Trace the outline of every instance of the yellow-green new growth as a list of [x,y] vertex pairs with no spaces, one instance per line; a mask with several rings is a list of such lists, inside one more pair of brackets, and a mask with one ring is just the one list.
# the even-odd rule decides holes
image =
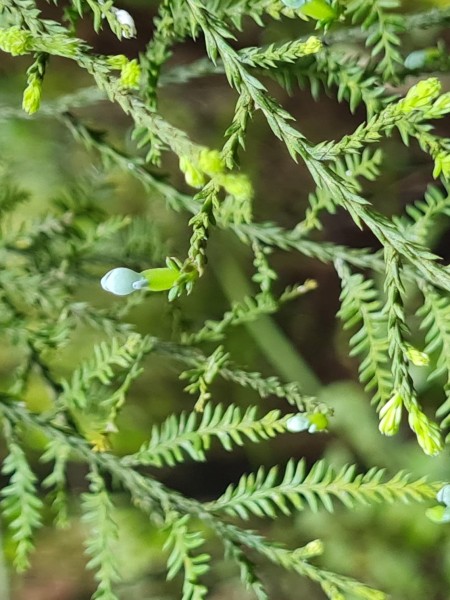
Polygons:
[[128,61],[128,60],[122,64],[120,78],[120,82],[123,88],[128,89],[138,89],[140,81],[141,73],[141,69],[139,63],[137,59],[132,59],[134,60]]
[[429,365],[430,360],[429,355],[425,352],[420,351],[412,345],[408,344],[406,346],[406,353],[409,360],[416,366],[425,366]]
[[379,412],[380,417],[379,428],[381,433],[387,436],[395,435],[398,431],[401,419],[402,413],[403,401],[401,397],[397,392],[381,408]]
[[310,36],[301,46],[301,51],[302,55],[314,54],[318,52],[322,49],[323,45],[322,41],[316,36]]
[[205,148],[200,152],[199,156],[195,158],[184,155],[179,158],[179,166],[185,177],[186,183],[192,187],[197,188],[203,187],[206,183],[208,176],[216,182],[229,194],[240,200],[251,200],[254,192],[252,184],[247,175],[240,173],[226,172],[225,165],[219,151]]
[[308,543],[304,546],[293,551],[292,556],[302,560],[309,559],[320,556],[324,553],[324,545],[321,539],[315,539]]
[[414,405],[409,410],[408,421],[411,428],[416,435],[419,444],[425,453],[431,456],[435,456],[441,452],[444,444],[440,430],[437,424],[432,421],[422,412],[418,406]]
[[42,87],[42,80],[37,77],[30,77],[28,84],[24,91],[23,96],[22,103],[22,107],[24,111],[31,115],[39,109],[41,101]]
[[119,55],[111,55],[106,58],[106,61],[109,66],[113,69],[121,70],[129,61],[127,57],[126,56],[122,54],[117,54]]
[[252,184],[247,175],[239,173],[220,174],[216,179],[217,181],[225,190],[229,194],[240,200],[251,200],[254,192]]
[[425,111],[426,109],[430,108],[433,101],[439,94],[441,90],[441,83],[437,78],[433,77],[420,81],[410,89],[404,99],[400,101],[398,108],[400,112],[409,113],[415,110]]
[[225,172],[225,165],[218,150],[211,150],[205,147],[200,153],[198,161],[198,165],[200,169],[206,173],[211,176],[221,173]]
[[179,166],[185,177],[186,183],[192,187],[197,188],[201,188],[206,184],[207,176],[212,178],[225,172],[225,166],[219,151],[203,148],[197,157],[182,155],[179,160]]
[[206,181],[205,175],[199,167],[194,164],[193,160],[186,156],[180,156],[179,162],[179,166],[181,171],[184,175],[187,184],[195,188],[200,188],[205,185]]
[[23,93],[22,108],[30,115],[36,112],[40,106],[42,90],[42,86],[48,58],[48,54],[44,52],[40,52],[36,54],[34,61],[27,71],[27,86]]
[[17,26],[14,26],[7,29],[0,29],[0,49],[14,56],[25,54],[29,52],[32,39],[32,35],[26,31]]
[[433,177],[436,178],[442,175],[446,179],[450,179],[450,155],[446,152],[439,152],[434,158],[435,165],[433,172]]

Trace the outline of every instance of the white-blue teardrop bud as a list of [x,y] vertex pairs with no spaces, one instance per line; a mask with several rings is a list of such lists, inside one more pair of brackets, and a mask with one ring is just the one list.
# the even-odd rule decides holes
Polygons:
[[295,433],[307,430],[311,425],[310,421],[305,414],[298,414],[289,418],[286,423],[286,428],[288,432]]
[[129,39],[136,37],[136,28],[134,20],[130,14],[126,10],[114,8],[113,6],[112,11],[114,13],[115,17],[121,28],[122,34],[124,38]]
[[437,494],[436,497],[438,501],[444,504],[448,507],[450,506],[450,484],[447,484],[441,488]]
[[291,8],[295,9],[299,8],[307,2],[309,0],[282,0],[283,4],[288,7]]
[[411,70],[415,70],[420,69],[424,67],[426,63],[427,55],[426,50],[416,50],[410,53],[405,59],[404,64],[405,68]]
[[104,290],[119,296],[128,295],[137,289],[141,289],[141,282],[144,281],[146,286],[147,282],[146,279],[139,273],[127,268],[121,267],[110,270],[107,274],[105,274],[101,280],[101,285]]

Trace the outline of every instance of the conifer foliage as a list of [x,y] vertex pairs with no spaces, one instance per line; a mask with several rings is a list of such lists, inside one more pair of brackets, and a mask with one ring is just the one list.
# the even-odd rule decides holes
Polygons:
[[[278,436],[333,430],[333,410],[302,390],[302,381],[283,382],[277,377],[239,368],[225,343],[232,328],[274,315],[286,303],[320,290],[312,279],[276,292],[277,276],[270,257],[278,249],[325,263],[334,269],[341,287],[339,316],[364,389],[370,395],[382,435],[394,436],[405,421],[426,456],[439,455],[450,438],[450,270],[433,250],[434,232],[450,214],[450,139],[435,132],[435,123],[450,113],[450,92],[444,92],[438,75],[450,66],[441,47],[404,52],[402,41],[408,32],[434,27],[437,32],[450,24],[449,7],[404,15],[397,0],[162,0],[154,4],[152,37],[145,39],[131,3],[126,10],[106,0],[54,0],[62,19],[48,18],[47,9],[30,0],[2,0],[0,7],[0,51],[25,69],[22,105],[0,106],[0,120],[50,118],[66,129],[95,168],[36,213],[34,200],[4,163],[0,170],[0,305],[3,342],[18,359],[12,376],[0,396],[0,412],[5,449],[0,507],[14,547],[14,566],[21,572],[29,567],[37,531],[47,519],[44,494],[51,500],[56,526],[67,526],[72,511],[66,479],[73,460],[85,464],[87,475],[79,506],[86,532],[87,568],[94,572],[96,600],[120,600],[122,575],[115,551],[121,526],[116,517],[116,501],[125,498],[163,532],[168,580],[179,580],[182,600],[203,600],[214,583],[217,553],[211,549],[213,538],[239,573],[243,586],[259,600],[272,597],[264,566],[271,564],[316,583],[327,598],[379,600],[388,596],[350,577],[328,571],[317,559],[324,547],[318,539],[294,549],[275,542],[245,525],[247,520],[293,518],[294,513],[385,503],[432,503],[443,483],[403,472],[385,474],[382,465],[366,469],[299,460],[245,474],[216,498],[204,503],[171,490],[159,480],[159,468],[180,467],[187,461],[206,462],[213,445],[229,453],[249,444],[270,444]],[[253,290],[218,317],[210,313],[196,328],[185,318],[170,340],[135,332],[130,314],[136,305],[142,310],[153,290],[166,292],[167,318],[172,305],[200,292],[200,279],[209,271],[209,239],[225,234],[253,253]],[[250,176],[239,167],[255,112],[286,149],[286,160],[305,164],[314,185],[304,217],[292,230],[253,218],[253,205],[258,203]],[[236,102],[220,148],[209,148],[169,121],[159,94],[162,87],[208,76],[223,76],[233,91]],[[114,445],[121,428],[121,411],[148,366],[149,356],[168,362],[186,385],[186,410],[167,413],[136,450],[123,456]],[[428,154],[435,183],[400,215],[386,215],[366,199],[365,186],[382,175],[385,138],[394,136]],[[351,113],[363,108],[367,118],[342,139],[312,143],[290,113],[268,92],[268,77],[291,93],[300,87],[314,99],[325,93],[348,105]],[[108,173],[123,171],[136,180],[149,198],[160,198],[188,229],[188,245],[168,240],[146,219],[111,214],[95,199],[110,193]],[[78,116],[85,107],[108,101],[130,121],[132,141],[115,145]],[[345,211],[356,227],[372,232],[374,249],[355,249],[320,238],[324,217]],[[302,21],[306,36],[248,48],[240,41],[245,29],[283,20]],[[55,99],[46,97],[45,79],[56,66],[55,58],[71,61],[92,84]],[[137,59],[121,54],[101,55],[76,33],[89,23],[97,36],[114,34],[120,44],[136,37],[142,51]],[[417,387],[414,370],[427,369],[426,379],[438,382],[443,395],[435,416]],[[243,407],[214,393],[219,380],[251,390],[259,402]],[[88,354],[75,359],[70,373],[58,371],[57,351],[69,348],[77,355],[80,331],[92,336]],[[108,290],[124,296],[105,307],[90,296],[80,302],[79,286],[100,291],[99,278],[109,268]],[[193,40],[205,56],[177,67],[169,60],[177,47]],[[50,401],[44,410],[33,409],[26,392],[35,376],[44,384]],[[172,184],[161,164],[174,154],[183,185]],[[50,473],[40,481],[30,457],[29,439]],[[271,395],[280,407],[270,410],[265,401]]]

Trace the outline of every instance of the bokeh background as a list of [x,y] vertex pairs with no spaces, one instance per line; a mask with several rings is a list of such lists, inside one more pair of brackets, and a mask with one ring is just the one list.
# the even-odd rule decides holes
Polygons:
[[[284,464],[291,457],[305,457],[309,465],[322,457],[337,467],[350,461],[363,469],[383,465],[391,474],[402,468],[437,479],[448,479],[448,452],[437,458],[424,457],[406,428],[393,439],[378,434],[376,414],[357,380],[357,364],[348,356],[348,337],[336,319],[340,284],[332,268],[297,254],[277,252],[270,259],[279,276],[278,289],[312,278],[318,281],[318,290],[283,307],[277,315],[231,330],[224,345],[237,363],[249,369],[300,382],[307,393],[315,394],[336,409],[329,434],[298,434],[228,453],[214,446],[207,464],[187,463],[176,468],[159,470],[155,475],[170,487],[203,501],[214,497],[243,474],[262,465]],[[26,214],[42,215],[65,190],[92,180],[97,202],[108,212],[133,216],[136,234],[125,250],[129,267],[145,268],[169,254],[184,256],[189,238],[188,215],[169,213],[162,200],[147,194],[132,178],[117,170],[105,172],[60,123],[38,115],[31,119],[8,118],[7,107],[19,107],[29,58],[0,56],[0,158],[5,167],[34,195]],[[450,540],[447,528],[426,520],[423,506],[368,507],[349,511],[338,506],[334,514],[303,512],[294,518],[250,523],[272,538],[296,547],[316,538],[322,539],[326,549],[321,564],[390,592],[396,600],[447,600],[450,596]],[[168,306],[164,295],[153,295],[130,313],[135,330],[171,340],[178,331],[197,328],[206,318],[219,318],[231,302],[257,290],[251,282],[252,264],[248,251],[231,236],[215,230],[211,236],[209,268],[192,295]],[[84,466],[73,464],[70,469],[69,484],[72,497],[72,526],[66,533],[56,532],[49,524],[40,531],[31,571],[20,578],[9,569],[10,547],[6,536],[4,561],[11,580],[11,600],[88,600],[95,586],[86,571],[77,495],[86,489]],[[242,166],[256,186],[254,217],[292,227],[303,218],[312,184],[304,166],[294,164],[257,114],[250,126]],[[177,582],[165,582],[165,555],[160,551],[164,536],[117,495],[118,519],[122,531],[117,549],[125,582],[118,590],[126,600],[169,600],[179,597]],[[196,142],[218,148],[232,116],[236,96],[220,74],[162,88],[160,106],[163,114],[174,124],[186,129]],[[120,433],[112,440],[118,453],[133,452],[148,435],[151,425],[163,420],[170,413],[192,408],[193,398],[184,393],[175,368],[152,356],[145,364],[145,372],[132,388],[131,396],[120,417]],[[414,145],[407,149],[395,135],[381,143],[385,154],[381,178],[365,186],[364,193],[380,212],[399,215],[407,204],[420,198],[432,180],[430,160]],[[307,89],[288,95],[269,80],[268,88],[296,118],[298,127],[310,140],[338,139],[366,119],[363,106],[352,115],[345,103],[339,104],[331,94],[313,102]],[[151,36],[156,3],[136,0],[122,3],[135,17],[139,37],[119,43],[106,28],[96,36],[87,17],[80,25],[78,34],[100,53],[138,56]],[[73,111],[87,123],[108,133],[108,139],[124,149],[134,151],[128,120],[109,102],[101,102]],[[44,85],[44,98],[49,101],[93,83],[69,61],[55,59],[50,62]],[[314,585],[261,564],[260,570],[275,600],[318,599],[324,596]],[[312,26],[299,21],[268,22],[264,30],[247,21],[238,46],[260,45],[308,33]],[[213,600],[247,599],[236,572],[223,561],[212,539],[208,549],[217,559],[215,568],[207,575]],[[324,228],[315,237],[357,247],[377,247],[374,239],[365,231],[359,231],[344,212],[324,218]],[[56,373],[67,376],[101,338],[101,333],[83,329],[71,345],[60,350],[52,362]],[[79,288],[78,298],[100,307],[124,301],[109,296],[99,288],[98,278],[116,263],[110,251],[92,264],[91,275]],[[404,36],[404,54],[417,47],[434,46],[439,38],[450,44],[450,33],[431,29]],[[214,400],[246,404],[257,399],[249,391],[217,381],[213,386]],[[177,45],[167,68],[195,60],[205,54],[201,40]],[[49,405],[49,392],[37,375],[27,391],[28,404],[39,411]],[[8,387],[17,358],[6,345],[0,346],[0,389]],[[416,373],[417,385],[427,406],[439,405],[440,385],[430,386],[423,370]],[[174,157],[164,156],[163,171],[176,186],[187,191]],[[450,260],[449,238],[443,229],[436,234],[436,252]],[[448,3],[404,0],[403,10],[410,12]],[[44,12],[55,19],[62,13],[59,7],[42,5]],[[440,74],[444,90],[450,89],[450,77]],[[43,478],[47,469],[36,460],[34,467]],[[267,400],[263,409],[281,406],[274,399]],[[415,80],[408,77],[399,90],[407,89]],[[440,131],[449,131],[449,123],[441,122]],[[40,440],[29,440],[38,452]],[[419,347],[422,341],[412,322]]]

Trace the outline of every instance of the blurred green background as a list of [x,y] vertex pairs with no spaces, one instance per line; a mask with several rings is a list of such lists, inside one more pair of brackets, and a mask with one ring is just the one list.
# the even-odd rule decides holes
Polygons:
[[[189,463],[155,473],[166,485],[203,501],[221,493],[230,482],[261,465],[283,464],[291,457],[306,457],[308,465],[323,457],[336,466],[352,461],[364,470],[376,465],[393,472],[402,468],[437,479],[448,479],[448,452],[437,458],[424,457],[406,428],[393,439],[380,436],[375,413],[357,380],[357,364],[348,355],[347,338],[335,316],[338,308],[339,284],[332,268],[294,253],[275,252],[270,259],[279,276],[278,289],[314,277],[319,289],[283,307],[278,315],[261,319],[256,325],[230,330],[225,346],[237,364],[249,369],[300,382],[306,392],[317,395],[336,409],[329,434],[313,435],[302,433],[228,453],[215,446],[206,465]],[[169,213],[161,199],[145,193],[131,177],[117,170],[104,172],[61,124],[47,118],[7,119],[5,107],[19,107],[29,59],[2,56],[0,66],[0,161],[34,196],[25,216],[45,214],[64,190],[87,182],[103,210],[133,216],[136,236],[126,251],[130,268],[156,267],[165,255],[184,255],[189,240],[188,215]],[[323,540],[326,548],[321,564],[390,592],[396,600],[447,600],[450,596],[450,541],[447,529],[426,520],[423,507],[392,506],[348,509],[338,507],[334,514],[304,512],[292,520],[281,517],[274,522],[250,523],[272,539],[299,546],[317,537]],[[231,302],[257,290],[251,282],[252,267],[249,253],[231,235],[216,231],[211,235],[209,268],[191,296],[169,306],[164,295],[151,296],[131,313],[131,321],[138,331],[171,339],[182,329],[195,329],[207,318],[219,318]],[[74,464],[69,473],[69,484],[73,497],[72,529],[63,533],[52,530],[50,521],[40,533],[31,571],[23,577],[12,576],[12,600],[86,600],[94,590],[90,575],[86,575],[76,495],[85,490],[84,467]],[[255,218],[293,227],[303,217],[312,183],[304,167],[293,163],[258,115],[250,125],[246,153],[242,155],[242,169],[249,173],[255,186]],[[160,549],[164,537],[118,495],[118,523],[123,526],[117,550],[126,582],[118,590],[126,600],[168,600],[179,597],[177,583],[165,581],[165,556]],[[117,452],[133,452],[148,435],[152,423],[162,421],[169,413],[192,409],[193,397],[186,395],[173,367],[151,355],[120,417],[120,434],[112,441]],[[211,76],[180,86],[167,86],[161,91],[160,110],[172,123],[186,129],[196,142],[220,148],[223,134],[232,117],[235,99],[223,76]],[[365,187],[364,193],[384,214],[399,214],[405,205],[420,198],[432,180],[430,162],[415,145],[407,149],[395,135],[381,144],[385,153],[381,179]],[[313,141],[335,139],[352,131],[366,117],[361,106],[353,116],[346,105],[324,95],[315,103],[307,91],[297,91],[290,97],[268,80],[269,89],[296,118],[299,129]],[[98,37],[85,18],[78,33],[100,53],[123,53],[135,58],[151,36],[151,21],[157,3],[140,1],[122,3],[136,17],[138,39],[119,43],[106,28]],[[102,101],[90,107],[74,110],[85,122],[108,133],[108,139],[131,151],[130,123],[113,105]],[[93,83],[68,61],[51,60],[45,80],[44,97],[47,101]],[[260,570],[275,600],[318,599],[324,596],[314,585],[261,565]],[[355,247],[377,246],[368,233],[357,230],[346,213],[325,217],[325,227],[315,237]],[[312,26],[301,22],[268,23],[264,30],[248,22],[238,42],[242,46],[263,44],[307,33]],[[235,572],[225,564],[212,541],[209,550],[219,560],[208,576],[213,600],[247,599]],[[54,371],[65,377],[89,353],[94,342],[103,339],[100,332],[80,330],[74,342],[51,357]],[[100,306],[124,302],[101,291],[98,280],[114,264],[114,255],[106,253],[91,265],[91,279],[79,288],[78,300]],[[257,397],[242,389],[219,381],[213,385],[214,401],[255,402]],[[437,39],[450,40],[448,33],[429,30],[404,37],[404,51],[435,44]],[[5,342],[0,348],[0,390],[11,383],[11,371],[20,359]],[[192,61],[204,55],[202,43],[189,41],[176,47],[170,66]],[[38,411],[49,404],[49,392],[37,376],[27,391],[29,405]],[[417,371],[417,385],[427,406],[438,405],[439,381],[433,388],[425,381],[426,373]],[[187,191],[173,156],[164,156],[163,171],[177,187]],[[422,10],[433,5],[447,6],[449,2],[404,1],[404,10]],[[448,237],[441,235],[436,241],[437,251],[449,260]],[[44,10],[55,19],[61,9],[49,6]],[[45,477],[46,467],[35,461],[36,472]],[[450,77],[441,76],[445,92],[450,88]],[[264,409],[281,404],[269,398]],[[29,440],[38,450],[40,440]],[[448,129],[449,122],[440,124],[440,130]],[[406,80],[404,90],[415,81]],[[6,560],[10,550],[6,538]]]

